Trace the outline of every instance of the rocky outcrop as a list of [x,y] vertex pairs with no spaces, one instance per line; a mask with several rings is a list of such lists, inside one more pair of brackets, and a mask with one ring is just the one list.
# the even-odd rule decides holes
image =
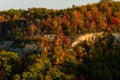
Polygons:
[[0,46],[5,49],[9,50],[14,43],[14,41],[2,41],[1,43],[0,41]]
[[[17,52],[19,56],[24,56],[24,53],[35,53],[33,52],[37,53],[41,53],[43,49],[42,45],[41,47],[37,42],[25,43],[24,42],[22,46],[22,43],[19,43],[15,41],[1,41],[0,43],[0,47],[1,47],[6,50],[9,51],[13,52]],[[54,34],[44,34],[46,35],[41,35],[41,37],[46,37],[50,40],[53,41],[55,39],[56,35]]]
[[51,40],[53,41],[55,39],[56,35],[54,34],[45,34],[44,37],[46,37]]
[[[1,43],[0,41],[0,46],[6,50],[14,52],[16,52],[19,54],[17,55],[24,56],[24,53],[35,53],[33,52],[37,53],[41,53],[42,51],[45,47],[40,46],[37,42],[26,43],[22,43],[25,45],[21,45],[23,44],[21,43],[18,44],[17,42],[13,41],[2,41]],[[101,32],[97,33],[93,33],[81,35],[73,42],[71,46],[72,46],[72,48],[68,50],[73,50],[71,49],[77,46],[77,45],[84,42],[85,41],[89,42],[90,43],[95,43],[97,40],[102,39],[105,37],[105,33],[104,32]],[[119,46],[120,48],[120,33],[112,33],[113,38],[114,36],[114,41],[115,45]],[[56,35],[53,34],[53,35],[48,34],[43,36],[49,38],[47,39],[54,40],[56,36]]]
[[[101,32],[97,33],[93,33],[82,35],[81,35],[73,42],[71,46],[74,48],[75,47],[79,44],[84,42],[85,41],[92,43],[94,43],[99,39],[101,39],[105,37],[105,33],[104,32]],[[114,43],[116,43],[120,42],[120,33],[112,33],[112,35],[114,38]],[[120,44],[119,43],[119,45],[120,45]]]
[[[42,49],[40,45],[39,45],[35,42],[29,43],[25,43],[23,44],[25,45],[21,46],[22,43],[20,43],[20,44],[14,41],[2,41],[1,43],[0,41],[0,46],[6,50],[9,51],[13,52],[17,52],[19,56],[23,56],[25,52],[26,53],[32,53],[36,51],[37,52],[41,53],[40,52],[41,50],[39,49]],[[37,51],[37,50],[38,50],[39,51]]]

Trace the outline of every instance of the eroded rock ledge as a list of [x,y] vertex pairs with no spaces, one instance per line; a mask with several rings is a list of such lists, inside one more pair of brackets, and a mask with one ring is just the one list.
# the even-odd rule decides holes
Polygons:
[[[37,53],[41,53],[42,51],[45,47],[40,46],[37,42],[25,43],[24,42],[24,46],[22,49],[19,44],[14,41],[1,41],[0,44],[0,46],[6,50],[14,52],[16,52],[19,54],[17,55],[23,56],[25,52],[26,53],[34,53],[35,50]],[[73,48],[82,43],[85,41],[89,43],[94,43],[99,40],[102,40],[107,37],[106,34],[108,33],[100,32],[98,33],[92,33],[81,35],[76,39],[75,40],[71,45],[72,49]],[[114,44],[115,42],[120,48],[120,33],[112,33],[111,36]],[[52,40],[54,40],[56,36],[52,34],[53,35],[48,34],[50,35],[45,35],[45,37],[47,37]],[[71,50],[70,48],[69,50]]]

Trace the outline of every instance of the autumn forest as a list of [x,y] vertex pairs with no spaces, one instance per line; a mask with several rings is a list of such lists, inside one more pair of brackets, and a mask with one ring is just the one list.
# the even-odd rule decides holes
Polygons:
[[[116,34],[120,34],[120,2],[114,2],[104,1],[102,2],[78,6],[73,5],[72,8],[62,9],[59,10],[42,8],[29,8],[28,10],[18,9],[20,10],[9,9],[11,10],[0,11],[0,80],[120,80],[120,38],[115,41],[116,38],[111,35]],[[72,44],[76,39],[80,35],[95,33],[99,33],[102,32],[104,37],[100,37],[93,42],[90,42],[86,40],[80,43],[73,47]],[[1,46],[3,41],[13,41],[13,44],[9,47],[15,46],[16,49],[19,45],[19,51],[11,49]],[[21,52],[26,47],[24,46],[28,44],[32,44],[36,45],[31,49],[35,48],[34,50]]]

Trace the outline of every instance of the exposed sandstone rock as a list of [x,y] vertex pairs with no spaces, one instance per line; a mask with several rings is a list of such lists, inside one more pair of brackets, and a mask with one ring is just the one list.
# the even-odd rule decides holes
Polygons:
[[[71,46],[74,48],[75,47],[79,44],[85,41],[92,43],[94,43],[99,39],[101,39],[105,37],[105,33],[104,32],[100,32],[98,33],[93,33],[82,35],[81,35],[73,42]],[[112,33],[112,35],[114,38],[114,43],[118,43],[120,40],[120,33]]]

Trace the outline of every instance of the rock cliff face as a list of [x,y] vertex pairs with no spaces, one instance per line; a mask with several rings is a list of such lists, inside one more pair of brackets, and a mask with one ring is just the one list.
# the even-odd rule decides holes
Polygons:
[[28,43],[24,43],[24,46],[20,45],[23,43],[20,43],[20,44],[14,41],[2,41],[0,45],[1,47],[8,51],[15,52],[17,52],[19,56],[23,56],[25,52],[26,53],[31,53],[41,48],[36,42]]
[[[44,48],[40,46],[37,42],[28,43],[24,43],[24,45],[25,46],[21,47],[22,43],[20,44],[19,44],[14,41],[4,41],[0,42],[0,47],[4,48],[4,49],[9,51],[16,52],[19,54],[17,55],[24,56],[24,53],[34,53],[36,50],[37,53],[41,53],[42,51],[45,47]],[[89,43],[95,43],[96,41],[101,39],[101,40],[105,38],[106,38],[106,34],[104,32],[101,32],[97,33],[93,33],[81,35],[72,43],[71,47],[73,48],[80,44],[80,43],[84,43],[82,42],[87,41]],[[114,43],[118,46],[120,47],[120,33],[112,33],[112,36],[111,34]],[[43,36],[50,38],[48,39],[54,40],[55,39],[55,35],[45,35]]]
[[[17,52],[19,56],[24,56],[24,53],[32,53],[36,52],[37,53],[41,53],[43,49],[43,47],[39,45],[39,43],[32,41],[34,42],[28,43],[19,43],[15,41],[1,41],[0,43],[0,47],[1,47],[6,50],[8,51]],[[46,37],[52,41],[55,39],[56,35],[52,34],[46,34],[40,37]],[[45,48],[45,47],[44,46],[44,48]]]
[[[97,33],[93,33],[81,35],[73,42],[71,46],[74,48],[75,47],[79,44],[85,41],[92,43],[94,43],[99,39],[103,39],[107,36],[106,35],[104,32],[101,32]],[[120,33],[112,33],[112,35],[111,35],[114,39],[114,43],[116,43],[120,42]],[[119,43],[119,45],[120,45],[120,44]]]

